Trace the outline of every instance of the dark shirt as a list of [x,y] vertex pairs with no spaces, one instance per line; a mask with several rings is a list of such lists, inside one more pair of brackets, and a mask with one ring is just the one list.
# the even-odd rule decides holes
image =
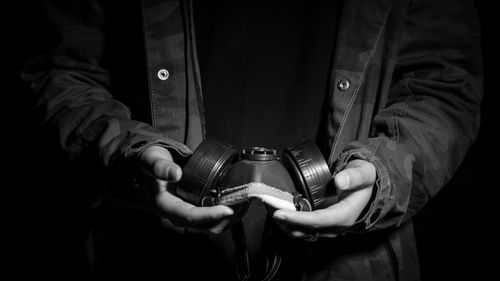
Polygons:
[[199,55],[207,123],[207,136],[228,142],[238,147],[258,146],[271,147],[280,150],[309,139],[316,140],[322,123],[323,104],[327,96],[328,77],[336,29],[336,1],[313,4],[306,1],[289,1],[285,2],[271,1],[197,1],[194,8],[198,50]]

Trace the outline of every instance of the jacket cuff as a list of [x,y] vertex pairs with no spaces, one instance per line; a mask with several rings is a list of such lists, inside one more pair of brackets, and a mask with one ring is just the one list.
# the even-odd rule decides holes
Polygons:
[[133,185],[137,185],[138,179],[142,177],[139,166],[140,165],[139,161],[142,153],[151,146],[159,146],[165,148],[171,153],[174,163],[182,167],[185,163],[192,152],[187,146],[174,140],[163,138],[159,139],[158,137],[137,135],[130,138],[122,145],[121,159],[125,167],[124,171],[127,171],[127,174],[132,176],[131,181]]
[[140,165],[139,160],[142,153],[148,148],[152,146],[160,146],[166,148],[172,155],[174,162],[182,167],[182,166],[192,152],[188,147],[181,143],[173,140],[150,135],[136,134],[132,136],[130,134],[122,143],[120,147],[119,154],[113,163],[109,168],[108,178],[109,182],[108,189],[109,197],[114,203],[128,208],[138,206],[147,206],[149,201],[147,193],[141,186],[146,178],[140,171]]
[[166,148],[171,153],[174,158],[185,158],[192,154],[192,151],[185,145],[179,142],[169,139],[159,139],[156,137],[146,136],[148,137],[140,136],[135,136],[125,141],[122,147],[122,151],[121,155],[125,158],[137,157],[148,148],[152,146],[160,146]]
[[358,218],[352,226],[345,231],[348,233],[358,233],[367,231],[377,223],[381,217],[382,211],[386,202],[385,199],[390,192],[390,181],[387,170],[385,167],[373,151],[365,148],[358,148],[346,151],[340,155],[336,165],[334,174],[336,174],[345,168],[348,162],[355,159],[365,160],[373,164],[376,169],[376,179],[370,200]]

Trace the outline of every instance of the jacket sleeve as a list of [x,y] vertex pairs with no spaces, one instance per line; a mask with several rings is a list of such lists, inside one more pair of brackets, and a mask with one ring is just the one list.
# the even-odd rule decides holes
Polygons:
[[110,91],[110,75],[103,65],[106,35],[103,27],[105,23],[102,11],[97,1],[45,1],[44,6],[45,12],[52,23],[58,39],[54,49],[27,62],[21,74],[23,79],[30,84],[32,98],[43,123],[43,127],[49,132],[51,137],[57,137],[58,146],[70,160],[86,159],[103,168],[111,168],[118,170],[125,167],[132,167],[127,163],[150,145],[157,144],[171,148],[184,156],[190,153],[189,149],[182,144],[164,137],[155,129],[148,124],[132,120],[130,110],[121,102],[115,99]]
[[341,155],[337,164],[337,171],[342,169],[349,160],[355,158],[368,160],[374,164],[377,170],[377,179],[371,203],[350,231],[359,231],[374,230],[398,226],[408,220],[449,181],[477,136],[480,119],[480,103],[482,95],[482,72],[479,29],[472,1],[413,1],[409,6],[395,72],[386,107],[377,113],[372,122],[370,138],[350,143]]

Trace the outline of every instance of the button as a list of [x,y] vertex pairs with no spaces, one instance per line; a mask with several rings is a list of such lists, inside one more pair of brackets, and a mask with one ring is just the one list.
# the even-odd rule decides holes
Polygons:
[[350,83],[348,79],[342,78],[342,80],[341,78],[337,84],[337,89],[342,92],[346,91],[350,87]]
[[169,72],[165,69],[160,69],[157,74],[158,78],[161,80],[167,80],[169,77]]

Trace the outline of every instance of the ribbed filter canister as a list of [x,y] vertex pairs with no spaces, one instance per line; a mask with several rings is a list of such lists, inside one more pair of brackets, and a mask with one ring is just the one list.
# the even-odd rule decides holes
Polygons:
[[200,206],[203,199],[211,190],[216,187],[218,181],[226,169],[238,160],[239,153],[231,145],[210,139],[205,139],[197,148],[186,164],[183,169],[183,174],[177,189],[177,195],[187,202]]
[[322,205],[326,197],[327,187],[331,193],[336,191],[334,188],[328,188],[332,181],[332,174],[324,158],[319,149],[313,141],[306,141],[293,148],[285,149],[282,155],[282,161],[292,175],[296,189],[304,195],[308,199],[312,206],[312,209],[315,210],[323,207]]

